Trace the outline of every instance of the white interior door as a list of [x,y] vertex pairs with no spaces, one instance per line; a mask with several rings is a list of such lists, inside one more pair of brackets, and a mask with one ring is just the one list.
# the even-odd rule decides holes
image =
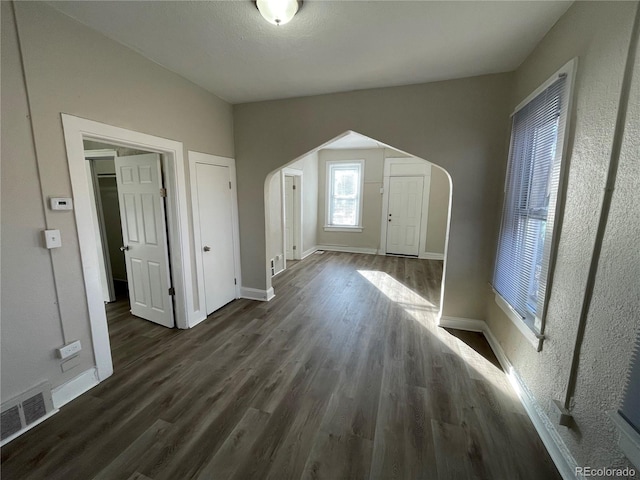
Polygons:
[[196,163],[196,182],[200,227],[200,251],[202,256],[205,290],[206,311],[208,315],[236,298],[236,290],[232,206],[232,194],[230,186],[230,167],[200,163]]
[[167,327],[174,327],[173,301],[169,289],[171,287],[169,265],[167,235],[164,200],[161,195],[162,181],[160,156],[156,153],[123,157],[117,157],[115,161],[117,182],[125,257],[129,295],[132,314]]
[[387,253],[418,256],[419,252],[420,231],[422,212],[424,178],[420,176],[414,177],[390,177],[387,234]]
[[294,260],[294,240],[295,222],[294,209],[295,211],[294,202],[294,177],[292,176],[286,175],[284,184],[285,212],[285,228],[286,260]]

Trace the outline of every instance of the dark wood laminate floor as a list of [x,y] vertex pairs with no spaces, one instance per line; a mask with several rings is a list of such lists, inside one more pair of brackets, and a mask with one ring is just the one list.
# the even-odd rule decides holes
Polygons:
[[442,263],[438,261],[326,252],[296,263],[274,279],[277,297],[267,304],[240,299],[223,308],[194,329],[184,331],[161,328],[129,315],[126,302],[109,307],[110,329],[115,375],[66,406],[58,414],[2,448],[2,479],[267,479],[323,478],[328,479],[467,479],[546,479],[560,478],[533,427],[483,338],[478,334],[442,330],[435,326]]

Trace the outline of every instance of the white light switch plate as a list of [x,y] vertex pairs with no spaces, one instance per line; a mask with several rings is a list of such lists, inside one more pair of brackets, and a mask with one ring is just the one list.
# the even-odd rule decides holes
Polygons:
[[61,237],[60,230],[45,230],[44,232],[46,248],[50,249],[57,248],[61,247]]

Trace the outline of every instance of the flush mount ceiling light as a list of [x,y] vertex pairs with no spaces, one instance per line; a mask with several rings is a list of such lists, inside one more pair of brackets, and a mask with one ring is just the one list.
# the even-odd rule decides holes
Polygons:
[[299,2],[295,0],[257,0],[256,5],[262,16],[269,22],[278,26],[288,23],[294,16],[297,12],[299,7]]

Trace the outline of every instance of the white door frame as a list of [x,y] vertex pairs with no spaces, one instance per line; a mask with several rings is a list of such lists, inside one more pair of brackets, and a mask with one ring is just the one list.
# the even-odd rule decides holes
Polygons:
[[282,200],[281,202],[282,212],[281,216],[282,220],[282,233],[283,243],[282,247],[283,257],[283,269],[286,269],[286,219],[285,196],[285,176],[293,176],[295,188],[293,197],[294,207],[294,211],[297,215],[294,219],[294,229],[293,236],[297,247],[293,252],[294,260],[300,260],[302,253],[302,239],[303,233],[302,229],[303,215],[302,209],[303,179],[303,171],[299,169],[288,167],[281,169],[281,192]]
[[380,247],[377,253],[384,256],[387,252],[387,232],[390,179],[391,176],[400,176],[404,177],[417,176],[424,176],[422,204],[422,210],[418,258],[431,258],[425,254],[427,231],[430,187],[431,171],[431,164],[425,160],[414,158],[386,158],[384,162],[382,207],[381,218]]
[[98,379],[102,381],[113,373],[113,368],[105,308],[103,303],[95,236],[90,203],[89,183],[86,173],[83,138],[110,144],[163,154],[163,170],[166,178],[165,187],[167,191],[167,221],[173,286],[175,290],[175,318],[177,328],[189,328],[193,320],[193,305],[194,301],[191,262],[192,257],[187,212],[187,194],[182,143],[61,113],[74,202],[74,208],[83,273]]
[[89,192],[91,203],[92,217],[94,224],[95,235],[103,294],[103,300],[106,302],[111,302],[115,300],[115,292],[112,275],[111,264],[108,246],[105,240],[106,236],[106,231],[97,175],[92,167],[94,166],[93,161],[101,159],[114,159],[118,156],[116,150],[102,149],[97,150],[84,150],[86,172],[90,187]]
[[[232,213],[234,260],[236,283],[236,298],[240,298],[241,278],[239,232],[236,173],[235,159],[192,151],[188,151],[188,157],[190,177],[193,230],[194,252],[199,252],[199,245],[201,233],[200,216],[196,184],[196,163],[201,163],[209,165],[228,167],[230,172]],[[195,258],[198,289],[198,302],[194,302],[194,317],[190,326],[194,326],[207,318],[205,299],[204,268],[201,254],[196,253]]]

